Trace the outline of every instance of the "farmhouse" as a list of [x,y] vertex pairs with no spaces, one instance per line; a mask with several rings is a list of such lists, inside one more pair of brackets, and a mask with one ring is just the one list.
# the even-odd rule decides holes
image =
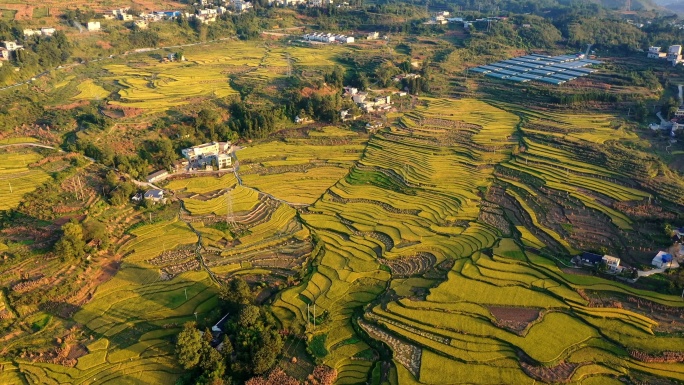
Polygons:
[[0,61],[5,61],[10,59],[10,52],[8,49],[4,48],[0,48]]
[[15,51],[23,48],[23,46],[16,43],[16,41],[4,41],[3,44],[5,48],[9,51]]
[[168,171],[164,170],[161,170],[148,175],[147,180],[148,183],[155,183],[159,181],[165,180],[168,176],[169,175]]
[[661,47],[650,46],[647,55],[648,58],[653,58],[658,59],[662,58],[664,59],[666,57],[667,53],[663,52],[659,52],[661,51]]
[[604,261],[608,267],[611,271],[615,271],[620,269],[620,258],[615,257],[607,255],[604,255],[602,259],[603,263]]
[[675,66],[679,63],[684,61],[682,58],[682,46],[680,45],[674,45],[669,47],[667,54],[666,59],[669,62],[674,66]]
[[596,254],[585,252],[584,252],[579,256],[579,260],[582,265],[589,266],[594,266],[598,264],[603,261],[603,256]]
[[678,263],[675,261],[673,261],[673,256],[670,254],[663,251],[659,251],[652,261],[652,265],[659,268],[674,268],[678,267]]
[[154,203],[165,203],[165,200],[163,190],[157,189],[153,189],[146,192],[145,191],[144,198],[146,200],[148,200]]
[[230,155],[231,146],[231,142],[212,142],[181,150],[183,155],[191,164],[191,168],[200,168],[204,167],[207,170],[213,169],[212,166],[216,165],[219,170],[229,168],[232,164],[232,159]]
[[359,92],[357,88],[348,86],[344,86],[346,87],[343,87],[344,92],[344,96],[350,95],[351,96],[355,95]]
[[364,92],[358,92],[355,94],[353,94],[352,99],[354,102],[358,104],[363,103],[368,95],[368,93]]
[[183,149],[181,151],[183,155],[187,160],[191,161],[195,161],[200,159],[209,157],[216,156],[221,153],[226,153],[230,150],[231,144],[230,142],[211,142],[189,148]]
[[100,22],[89,22],[88,21],[87,26],[88,31],[100,31],[101,27]]

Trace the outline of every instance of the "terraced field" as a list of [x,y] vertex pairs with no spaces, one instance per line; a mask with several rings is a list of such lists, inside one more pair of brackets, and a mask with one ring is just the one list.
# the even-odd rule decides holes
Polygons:
[[92,336],[86,347],[87,354],[80,357],[73,368],[56,365],[17,360],[18,369],[30,383],[53,384],[61,383],[82,384],[115,384],[173,383],[180,373],[173,355],[173,346],[169,337],[177,333],[183,322],[196,319],[193,313],[204,314],[212,310],[216,305],[215,288],[208,274],[202,271],[188,271],[172,278],[165,276],[152,264],[147,261],[160,254],[160,245],[167,250],[180,250],[190,247],[197,242],[197,237],[183,222],[175,220],[141,226],[131,232],[132,238],[121,248],[121,252],[127,254],[117,274],[112,279],[98,287],[92,300],[75,313],[74,320],[81,325],[86,336]]
[[19,203],[24,195],[35,190],[39,186],[50,178],[50,175],[38,167],[31,167],[32,164],[42,159],[41,155],[35,152],[28,150],[13,150],[9,152],[3,149],[0,153],[0,210],[4,210],[15,208]]
[[[204,47],[190,47],[185,52],[188,62],[160,63],[157,58],[138,55],[132,60],[124,64],[111,64],[103,67],[113,75],[105,79],[124,88],[119,92],[120,100],[111,101],[112,105],[142,109],[147,112],[159,112],[187,104],[193,100],[209,97],[222,98],[239,94],[231,84],[231,76],[240,82],[251,82],[255,84],[265,85],[286,76],[289,62],[290,68],[299,67],[303,68],[312,67],[331,66],[335,64],[334,57],[348,48],[334,47],[327,49],[276,46],[272,47],[254,42],[229,41],[212,44],[210,48]],[[91,87],[87,87],[90,91],[79,88],[81,94],[77,97],[96,96]]]
[[[239,185],[233,174],[228,174],[221,177],[202,177],[174,180],[167,187],[174,190],[184,203],[185,212],[181,215],[181,219],[189,223],[202,238],[202,254],[207,268],[220,280],[236,274],[243,275],[250,279],[258,277],[260,281],[279,282],[293,275],[305,262],[312,251],[309,232],[296,217],[295,209],[250,187]],[[162,254],[152,262],[161,268],[163,273],[172,276],[179,272],[200,266],[192,258],[194,252],[188,250],[184,252]]]
[[[619,231],[630,231],[631,218],[612,207],[607,198],[617,202],[640,201],[649,196],[637,186],[624,183],[625,175],[537,139],[515,115],[480,101],[422,99],[424,105],[398,119],[393,126],[372,136],[362,156],[349,173],[300,215],[317,240],[312,273],[303,284],[282,292],[272,306],[283,324],[306,331],[309,336],[323,341],[328,353],[321,359],[340,371],[339,383],[379,382],[382,377],[392,380],[392,373],[376,368],[377,356],[369,340],[381,341],[392,353],[398,383],[506,384],[539,382],[610,383],[624,373],[644,372],[681,381],[684,377],[684,365],[676,363],[660,364],[638,359],[640,353],[658,357],[680,350],[684,340],[677,336],[654,336],[655,322],[646,315],[614,307],[600,307],[588,300],[583,290],[637,296],[675,310],[684,305],[677,297],[640,291],[595,277],[565,275],[551,259],[539,256],[538,252],[573,255],[576,242],[558,231],[561,222],[553,223],[534,198],[550,196],[576,196],[575,204],[588,215],[601,215]],[[507,170],[528,170],[534,178],[514,178]],[[575,138],[578,147],[586,141],[585,132]],[[597,123],[598,138],[608,128]]]
[[311,204],[317,199],[330,187],[347,174],[353,162],[359,159],[367,140],[366,135],[335,127],[325,127],[319,130],[309,131],[305,137],[294,137],[242,149],[237,153],[241,164],[240,172],[245,184],[289,202],[299,204]]

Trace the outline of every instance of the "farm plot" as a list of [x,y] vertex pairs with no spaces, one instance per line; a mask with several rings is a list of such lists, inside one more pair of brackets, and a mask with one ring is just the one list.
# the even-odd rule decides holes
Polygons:
[[337,48],[330,50],[320,50],[282,46],[268,47],[255,42],[230,41],[188,48],[184,54],[188,60],[183,62],[160,63],[157,58],[134,56],[135,60],[130,61],[125,64],[113,64],[103,67],[113,75],[106,79],[124,88],[119,92],[120,100],[111,101],[110,104],[141,109],[151,113],[160,112],[187,104],[199,98],[223,98],[239,94],[231,85],[231,82],[247,82],[265,85],[285,76],[288,65],[288,55],[295,65],[304,67],[333,65],[335,56],[347,48]]
[[4,210],[15,208],[19,203],[24,195],[35,190],[40,185],[50,179],[50,175],[38,167],[31,167],[32,164],[42,159],[42,156],[35,152],[31,151],[18,151],[6,152],[3,150],[0,154],[0,210]]
[[[274,303],[275,312],[285,324],[300,328],[312,320],[306,320],[306,304],[315,304],[326,321],[318,322],[319,333],[328,333],[325,344],[329,354],[322,359],[339,370],[341,383],[358,382],[359,370],[365,371],[363,379],[371,367],[347,360],[349,356],[368,349],[364,342],[339,344],[356,333],[349,318],[353,311],[376,298],[392,275],[386,270],[392,270],[400,276],[430,276],[435,266],[455,257],[467,257],[475,252],[492,246],[499,234],[495,228],[476,221],[479,213],[478,188],[487,188],[492,169],[471,167],[469,163],[484,164],[496,158],[507,159],[512,148],[508,138],[513,132],[516,118],[487,104],[475,101],[425,100],[427,106],[419,109],[397,125],[372,137],[362,157],[345,178],[339,181],[301,216],[303,221],[309,226],[324,247],[317,255],[314,272],[305,284],[282,293]],[[412,353],[397,360],[405,365],[409,373],[416,373],[419,363],[409,362],[420,355]],[[473,111],[490,112],[500,119],[488,120]],[[404,345],[391,337],[385,340],[398,348]],[[385,335],[372,332],[374,328],[366,328],[373,336]],[[381,268],[380,262],[390,265],[390,269]],[[418,286],[426,282],[412,280]]]
[[[74,100],[100,100],[105,98],[109,96],[109,92],[100,86],[94,83],[92,79],[88,79],[82,82],[77,85],[78,94],[71,98]],[[58,88],[57,86],[54,88]]]
[[308,132],[306,138],[289,138],[242,149],[238,153],[241,163],[241,175],[245,184],[289,202],[300,204],[311,204],[347,173],[353,162],[359,159],[367,137],[350,131],[332,127],[326,127],[319,130]]
[[[548,382],[580,381],[590,375],[611,377],[614,370],[625,372],[637,367],[644,368],[644,364],[628,354],[626,350],[636,351],[659,355],[681,344],[680,337],[653,337],[654,321],[645,316],[621,309],[599,308],[586,308],[581,297],[574,291],[575,286],[538,264],[521,259],[502,258],[496,255],[492,257],[476,253],[471,257],[457,261],[445,282],[431,290],[426,300],[418,301],[406,299],[373,308],[365,317],[375,327],[374,334],[391,336],[382,339],[395,338],[422,349],[420,372],[414,379],[422,383],[441,383],[435,373],[438,367],[456,368],[465,363],[470,368],[481,367],[485,376],[455,369],[450,383],[523,383],[531,379]],[[600,360],[581,360],[575,352],[593,346],[602,346]],[[652,366],[644,371],[657,375],[677,379],[684,375],[683,369],[673,365],[668,374]],[[610,370],[603,370],[601,365],[590,370],[579,370],[583,365],[610,361]],[[410,372],[414,371],[414,365],[404,363],[399,353],[395,350],[395,360]],[[505,248],[496,249],[511,255],[515,247],[509,243]]]
[[[649,366],[626,353],[626,349],[636,349],[657,357],[682,341],[673,337],[652,337],[654,321],[630,311],[587,307],[588,301],[576,291],[584,286],[572,282],[549,260],[525,251],[519,244],[540,249],[553,243],[566,252],[575,252],[571,244],[548,218],[544,199],[573,196],[551,182],[544,186],[542,176],[577,186],[575,193],[593,197],[596,205],[603,205],[605,218],[618,222],[621,213],[613,212],[608,200],[640,200],[645,196],[641,190],[625,183],[619,174],[588,159],[568,157],[573,151],[523,136],[530,145],[516,155],[518,118],[482,102],[423,99],[424,106],[400,117],[395,125],[374,135],[350,172],[300,215],[317,240],[312,274],[300,285],[280,293],[272,307],[284,325],[302,329],[316,321],[315,336],[325,336],[323,361],[339,370],[341,383],[355,383],[373,366],[347,359],[368,349],[363,339],[355,339],[354,313],[377,297],[386,285],[394,290],[356,321],[366,337],[383,341],[392,351],[401,383],[444,383],[443,368],[449,368],[450,383],[492,384],[538,382],[576,382],[609,379],[618,371],[644,370],[655,375],[678,379],[683,373],[677,365],[668,372]],[[572,361],[574,351],[601,344],[613,366]],[[525,179],[508,173],[502,166],[538,168],[535,174]],[[589,205],[589,199],[574,198],[572,205]],[[288,159],[273,159],[273,167],[288,163]],[[503,238],[511,226],[517,227],[511,238]],[[514,198],[499,205],[498,195]],[[603,290],[621,290],[615,285],[607,285]],[[574,169],[575,177],[564,179]],[[622,217],[624,228],[631,224]],[[674,298],[662,298],[671,305]],[[571,170],[560,170],[565,163]],[[310,313],[314,303],[318,312]]]
[[[218,277],[228,277],[236,274],[259,277],[259,280],[274,283],[293,275],[304,263],[312,250],[309,238],[310,234],[295,217],[296,211],[289,206],[251,188],[238,185],[234,174],[227,174],[220,177],[202,177],[173,180],[166,187],[171,189],[182,199],[185,210],[181,215],[181,219],[189,223],[202,237],[202,254],[207,267]],[[162,271],[168,276],[175,276],[180,271],[199,269],[199,262],[192,257],[194,252],[186,250],[167,254],[163,253],[147,262],[163,267]]]
[[169,337],[176,334],[183,322],[195,319],[194,313],[206,315],[216,304],[216,288],[207,273],[202,271],[185,271],[170,279],[159,272],[161,268],[148,261],[158,255],[162,249],[173,250],[191,246],[197,242],[197,236],[182,222],[175,220],[140,226],[131,232],[132,238],[122,247],[121,252],[127,254],[117,274],[110,280],[98,287],[91,301],[74,314],[73,319],[83,326],[85,333],[94,337],[87,347],[88,353],[78,359],[76,366],[72,368],[49,364],[18,361],[18,368],[30,383],[65,383],[82,384],[129,383],[133,384],[156,383],[173,383],[182,372],[173,354],[173,345]]
[[[616,140],[635,139],[635,134],[615,126],[616,119],[613,115],[566,114],[523,110],[512,105],[500,105],[523,116],[525,120],[520,127],[521,140],[519,153],[496,168],[495,175],[503,190],[490,190],[488,199],[502,206],[515,219],[515,223],[530,247],[538,248],[541,243],[552,252],[576,254],[575,249],[596,249],[607,246],[612,253],[624,256],[635,252],[638,246],[643,247],[652,242],[634,227],[634,220],[623,208],[649,206],[652,193],[636,180],[651,180],[642,161],[639,166],[629,166]],[[653,185],[669,185],[667,182]],[[664,190],[658,187],[653,190]]]

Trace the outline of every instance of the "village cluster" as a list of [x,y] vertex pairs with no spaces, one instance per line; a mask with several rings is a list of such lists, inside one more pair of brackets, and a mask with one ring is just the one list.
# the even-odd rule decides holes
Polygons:
[[[182,149],[183,159],[176,161],[170,169],[159,170],[149,175],[145,180],[150,184],[158,183],[167,179],[172,175],[188,174],[198,172],[205,172],[222,171],[233,172],[232,154],[235,150],[234,146],[229,142],[210,142],[188,148]],[[160,189],[152,189],[142,193],[138,193],[131,198],[135,202],[149,201],[154,204],[159,203],[165,203],[164,191]]]

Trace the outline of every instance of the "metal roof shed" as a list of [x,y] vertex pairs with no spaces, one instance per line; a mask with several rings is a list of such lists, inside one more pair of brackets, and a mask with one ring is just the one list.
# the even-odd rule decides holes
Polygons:
[[480,68],[492,71],[498,71],[502,69],[498,67],[494,67],[489,65],[484,65],[477,68]]
[[488,65],[491,66],[501,68],[508,68],[512,65],[499,62],[495,62]]
[[559,85],[565,83],[565,81],[563,80],[547,77],[543,77],[536,80],[538,81],[552,84]]
[[509,77],[508,75],[502,74],[495,72],[491,72],[484,75],[487,76],[501,79],[505,79]]
[[528,73],[522,73],[524,74],[519,74],[518,77],[520,77],[532,80],[536,80],[543,77],[539,75],[535,75]]
[[541,75],[549,75],[553,73],[553,71],[552,70],[540,69],[535,69],[528,72]]
[[512,76],[514,76],[518,75],[518,72],[509,70],[501,70],[500,73]]
[[469,71],[480,73],[487,73],[492,71],[484,68],[478,67],[473,67],[475,68],[470,68]]
[[557,73],[553,74],[549,76],[551,77],[564,80],[567,81],[575,80],[576,78],[576,76],[565,75]]
[[531,80],[529,79],[517,76],[514,76],[507,79],[510,80],[521,83],[528,82]]
[[513,65],[515,66],[510,67],[510,71],[511,70],[519,72],[525,72],[530,70],[532,68],[528,68],[523,66],[517,65]]
[[529,68],[539,68],[543,67],[543,64],[535,64],[530,62],[516,61],[516,64],[514,65]]
[[578,77],[587,76],[588,74],[589,73],[576,72],[572,70],[569,70],[562,73],[565,75],[569,75]]

